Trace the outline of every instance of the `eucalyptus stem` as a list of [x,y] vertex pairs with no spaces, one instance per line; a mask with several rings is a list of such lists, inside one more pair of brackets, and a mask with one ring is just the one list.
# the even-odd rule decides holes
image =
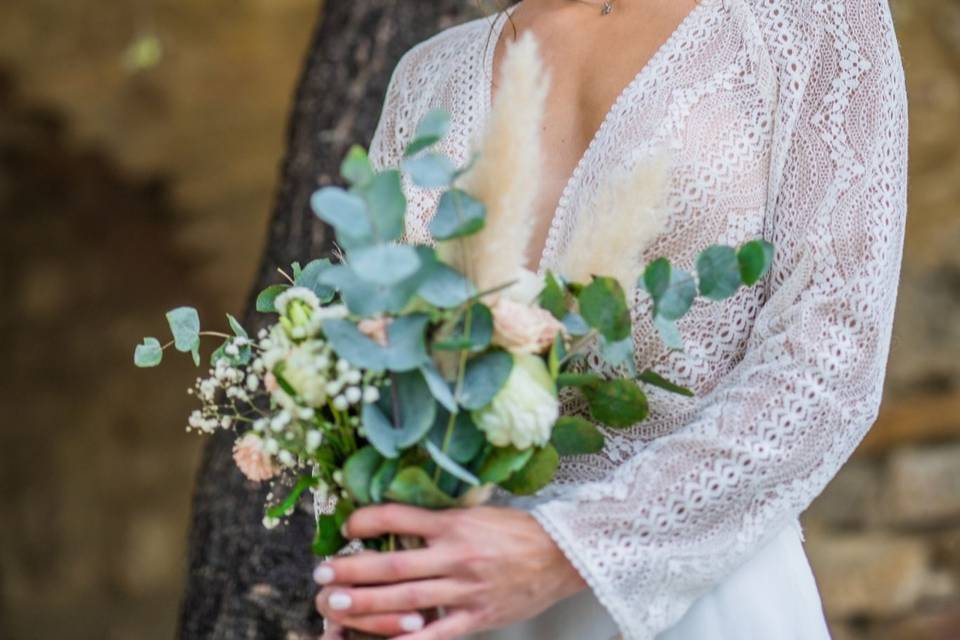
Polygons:
[[560,365],[567,363],[571,357],[575,355],[580,350],[587,345],[597,337],[598,333],[595,329],[591,329],[590,331],[572,344],[570,349],[564,357],[560,360]]
[[[459,402],[462,390],[468,353],[468,349],[461,349],[459,352],[459,358],[457,374],[454,390],[454,401]],[[452,435],[458,413],[458,410],[450,413],[442,444],[441,451],[446,455]],[[472,307],[468,306],[465,311],[464,318],[464,335],[469,336],[471,331],[472,319]],[[433,480],[436,484],[439,480],[441,469],[438,464],[434,472]]]

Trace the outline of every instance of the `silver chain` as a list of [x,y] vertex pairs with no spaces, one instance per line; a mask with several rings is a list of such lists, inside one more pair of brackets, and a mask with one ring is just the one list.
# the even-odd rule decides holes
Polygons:
[[[611,14],[614,8],[614,4],[615,0],[602,0],[599,4],[601,12],[601,16],[605,16]],[[587,0],[574,0],[574,1],[594,7],[598,6],[598,3]]]

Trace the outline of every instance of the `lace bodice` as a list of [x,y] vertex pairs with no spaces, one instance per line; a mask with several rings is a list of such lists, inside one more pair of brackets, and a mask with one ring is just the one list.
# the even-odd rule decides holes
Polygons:
[[[696,253],[712,243],[735,244],[764,235],[778,250],[768,279],[722,303],[699,304],[679,323],[687,344],[684,352],[667,352],[649,321],[648,304],[639,293],[635,301],[637,361],[697,391],[693,400],[651,391],[652,417],[628,430],[608,431],[603,453],[565,459],[556,483],[532,511],[574,564],[629,640],[649,639],[678,620],[696,598],[716,584],[805,509],[846,460],[874,421],[881,395],[901,258],[906,201],[906,99],[902,69],[887,0],[703,0],[621,94],[570,178],[557,208],[540,263],[541,270],[558,264],[577,218],[607,172],[663,144],[675,152],[669,190],[667,231],[646,251],[650,259],[662,255],[691,271]],[[463,164],[489,110],[493,45],[505,20],[479,19],[447,30],[407,52],[394,73],[370,154],[377,167],[395,166],[421,115],[439,106],[452,114],[453,127],[441,150]],[[426,225],[436,205],[437,192],[406,186],[413,213],[406,232],[412,242],[428,242]]]

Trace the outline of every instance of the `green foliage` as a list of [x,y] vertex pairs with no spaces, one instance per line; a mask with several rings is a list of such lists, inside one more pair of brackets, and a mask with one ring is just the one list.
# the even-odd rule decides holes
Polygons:
[[461,412],[457,414],[452,425],[449,420],[450,416],[448,412],[441,410],[437,414],[434,426],[428,435],[430,441],[446,453],[452,459],[462,464],[468,464],[479,454],[486,441],[485,435],[477,428],[468,412]]
[[456,169],[450,159],[442,154],[434,152],[426,152],[405,158],[402,162],[402,167],[416,185],[425,188],[436,188],[449,186],[454,176]]
[[643,372],[639,377],[640,380],[651,385],[676,394],[693,398],[694,394],[690,389],[676,384],[670,381],[653,371],[648,369]]
[[137,367],[146,368],[158,366],[162,362],[163,351],[161,343],[156,338],[150,337],[145,337],[142,343],[135,348],[134,361]]
[[405,157],[410,157],[435,144],[445,136],[449,129],[450,119],[449,114],[441,109],[432,109],[426,113],[419,123],[412,141],[408,145],[404,153]]
[[247,332],[241,324],[237,321],[235,317],[228,313],[226,315],[230,329],[234,332],[235,336],[243,338],[248,338],[249,336]]
[[338,187],[324,187],[314,193],[311,198],[311,206],[318,217],[334,228],[339,243],[349,250],[356,247],[369,245],[373,240],[373,229],[367,214],[367,205],[362,197],[354,193],[346,191]]
[[313,553],[318,556],[325,557],[335,555],[347,544],[347,540],[341,535],[342,527],[355,507],[349,500],[340,499],[337,503],[333,514],[323,514],[318,517],[315,536],[312,546]]
[[467,364],[459,403],[468,410],[478,410],[488,405],[503,386],[510,374],[513,366],[513,358],[509,352],[497,350],[493,350],[470,359]]
[[579,292],[578,299],[581,314],[586,323],[609,341],[614,342],[624,339],[629,335],[631,328],[631,318],[623,289],[615,279],[604,276],[595,276],[592,281]]
[[327,269],[331,268],[332,264],[329,259],[318,259],[310,262],[301,270],[294,269],[295,285],[310,289],[317,297],[321,304],[325,304],[330,302],[334,298],[335,292],[334,288],[326,284],[321,281],[321,276]]
[[348,152],[341,164],[340,171],[342,177],[349,183],[354,186],[361,187],[365,186],[373,178],[374,172],[367,153],[365,149],[358,145],[353,145]]
[[624,379],[602,380],[590,385],[582,386],[581,389],[588,402],[591,414],[595,419],[611,427],[628,427],[645,419],[648,414],[648,405],[646,396],[636,383],[631,380]]
[[375,175],[366,186],[358,191],[366,203],[366,209],[371,216],[374,238],[380,242],[392,242],[397,240],[402,236],[407,202],[403,191],[401,175],[397,170],[389,170]]
[[473,296],[476,292],[474,285],[460,273],[451,267],[438,261],[425,265],[422,281],[417,290],[417,294],[430,304],[442,309],[453,308],[463,304]]
[[562,322],[567,331],[571,336],[578,337],[586,335],[590,331],[590,327],[581,315],[574,312],[569,312],[563,317]]
[[291,514],[295,508],[297,503],[304,492],[308,489],[316,486],[318,482],[316,478],[306,475],[302,475],[298,480],[285,499],[280,503],[266,510],[266,517],[279,519],[287,516]]
[[626,338],[615,342],[611,342],[601,335],[600,339],[601,355],[608,364],[614,367],[618,367],[622,366],[626,368],[629,375],[636,376],[635,352],[632,334],[628,334]]
[[195,350],[199,342],[200,322],[198,312],[193,307],[180,307],[167,312],[166,317],[174,339],[175,347],[178,351],[186,353]]
[[501,448],[493,448],[481,464],[477,475],[483,483],[499,484],[504,482],[514,473],[524,467],[534,454],[533,447],[522,450],[510,446]]
[[706,249],[698,256],[696,264],[699,280],[699,289],[702,296],[715,301],[724,299],[733,295],[741,285],[740,268],[736,250],[730,246],[720,245],[715,245]]
[[440,405],[448,411],[453,412],[457,411],[457,404],[449,384],[436,368],[432,362],[428,362],[420,367],[419,369],[431,393]]
[[430,440],[425,440],[425,447],[433,461],[443,470],[461,481],[473,486],[477,486],[481,483],[476,476],[459,464],[444,452]]
[[385,495],[387,499],[393,501],[429,509],[441,509],[455,507],[455,501],[448,495],[438,488],[433,481],[422,468],[415,466],[410,466],[401,470],[392,481]]
[[751,286],[760,280],[768,271],[772,263],[774,255],[774,248],[772,244],[764,240],[755,240],[746,243],[739,250],[737,254],[741,279],[744,285]]
[[559,464],[559,453],[550,443],[543,447],[535,449],[531,457],[526,464],[501,483],[501,486],[516,495],[532,495],[548,485],[554,477]]
[[[436,350],[466,350],[477,352],[487,348],[492,340],[493,330],[493,318],[490,309],[482,303],[476,302],[470,306],[468,313],[463,314],[459,317],[450,334],[436,341],[433,346]],[[469,312],[469,334],[467,332],[467,317]]]
[[566,300],[566,293],[562,285],[555,275],[551,272],[547,271],[544,278],[545,285],[538,298],[539,305],[548,311],[558,320],[562,320],[568,312],[568,306]]
[[377,244],[369,247],[361,248],[351,252],[349,263],[356,275],[362,279],[380,285],[391,286],[415,274],[422,264],[413,246],[398,244]]
[[344,487],[354,502],[361,505],[371,504],[372,500],[370,492],[371,481],[375,473],[381,465],[384,459],[373,446],[365,446],[352,454],[343,465],[343,479]]
[[426,382],[419,370],[392,375],[392,389],[384,389],[381,393],[393,395],[395,408],[392,416],[388,416],[381,407],[375,404],[364,404],[361,411],[361,419],[366,437],[384,458],[396,458],[401,451],[414,445],[424,438],[433,425],[437,408]]
[[369,492],[371,500],[375,503],[379,503],[383,502],[385,494],[400,468],[402,462],[398,459],[384,459],[374,474],[370,483]]
[[434,239],[439,240],[448,240],[472,234],[482,229],[485,223],[486,210],[484,205],[462,190],[452,189],[443,193],[439,201],[436,211],[429,224],[429,229]]
[[429,317],[423,314],[411,314],[395,318],[388,328],[388,346],[381,346],[360,332],[355,323],[344,319],[328,319],[323,321],[323,331],[336,352],[356,367],[375,370],[386,370],[400,372],[416,369],[430,361],[426,349],[424,333]]
[[278,284],[269,286],[260,292],[256,300],[256,311],[262,313],[276,313],[275,302],[277,297],[289,288],[289,285]]
[[551,435],[551,442],[561,456],[566,456],[598,453],[604,447],[604,437],[593,423],[581,417],[573,416],[562,416],[557,420]]

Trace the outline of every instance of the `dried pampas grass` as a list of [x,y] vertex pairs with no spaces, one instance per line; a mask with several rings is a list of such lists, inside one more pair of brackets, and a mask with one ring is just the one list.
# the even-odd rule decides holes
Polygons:
[[502,66],[499,87],[475,163],[458,182],[458,186],[486,204],[486,223],[478,234],[440,244],[439,249],[442,258],[469,276],[482,291],[514,281],[525,267],[535,216],[534,206],[540,186],[542,162],[541,129],[550,80],[541,59],[536,41],[528,32],[516,42],[509,45]]
[[562,260],[560,271],[568,279],[579,282],[588,282],[593,274],[615,277],[626,292],[632,290],[642,269],[641,257],[643,252],[664,229],[665,213],[661,205],[666,186],[669,156],[664,150],[628,169],[622,169],[603,183],[587,209],[581,215]]

